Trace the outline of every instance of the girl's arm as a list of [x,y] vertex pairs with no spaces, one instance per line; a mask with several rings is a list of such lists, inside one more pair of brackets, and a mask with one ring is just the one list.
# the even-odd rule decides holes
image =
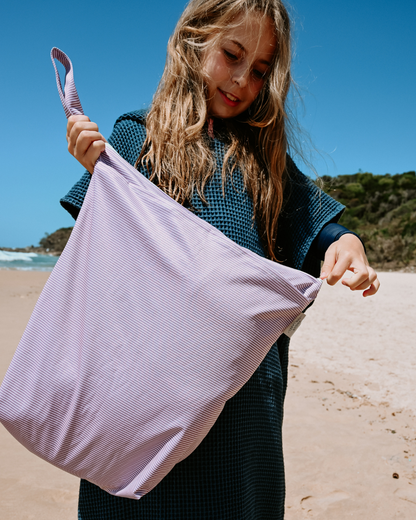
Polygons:
[[354,273],[351,277],[342,279],[342,284],[355,291],[359,291],[363,290],[363,297],[374,295],[378,291],[380,284],[375,271],[369,265],[362,242],[357,236],[351,233],[348,233],[343,235],[329,246],[326,252],[323,265],[321,271],[320,279],[326,279],[329,285],[334,285],[343,277],[347,270]]
[[[138,155],[142,147],[146,137],[146,130],[145,126],[146,110],[139,110],[124,114],[117,119],[113,129],[107,141],[117,152],[120,156],[134,167]],[[77,219],[79,212],[81,208],[91,180],[91,172],[84,170],[85,172],[79,180],[60,201],[63,208],[69,212],[74,219]],[[68,148],[74,152],[75,128],[73,134],[72,132],[75,121],[89,123],[88,118],[71,118],[68,125]],[[94,163],[98,157],[100,149],[94,151],[94,156],[90,158],[89,164],[85,164],[92,172]],[[100,141],[104,138],[98,131],[93,137]],[[90,128],[87,132],[96,132],[96,130]],[[90,147],[86,146],[87,151]],[[92,147],[89,153],[93,151]],[[80,137],[81,132],[77,135]]]
[[95,164],[98,159],[100,154],[105,150],[105,138],[98,132],[98,126],[94,123],[85,115],[74,115],[69,117],[67,125],[67,134],[68,150],[92,175]]

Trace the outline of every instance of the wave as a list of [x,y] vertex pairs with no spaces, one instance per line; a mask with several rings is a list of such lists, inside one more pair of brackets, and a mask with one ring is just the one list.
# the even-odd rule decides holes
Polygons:
[[39,256],[35,253],[30,253],[12,252],[4,251],[0,250],[0,261],[5,262],[9,262],[21,260],[22,261],[27,261],[31,262],[33,257]]
[[48,255],[43,255],[35,253],[30,253],[12,252],[0,250],[0,269],[32,270],[43,271],[52,271],[59,257]]

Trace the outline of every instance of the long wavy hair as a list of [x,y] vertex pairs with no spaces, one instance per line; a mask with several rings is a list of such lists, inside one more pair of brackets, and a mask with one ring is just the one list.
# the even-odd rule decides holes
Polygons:
[[286,9],[280,0],[191,0],[185,9],[169,41],[165,69],[146,120],[147,136],[143,149],[136,163],[145,166],[150,173],[150,179],[179,203],[191,207],[195,191],[205,203],[204,187],[216,168],[216,161],[207,136],[207,91],[201,66],[201,53],[217,42],[230,26],[236,26],[242,18],[240,14],[253,14],[270,18],[274,25],[277,42],[276,53],[262,89],[248,110],[237,118],[220,120],[216,126],[224,129],[223,136],[227,146],[222,172],[223,188],[237,166],[242,173],[245,186],[253,201],[254,216],[266,254],[269,258],[276,260],[275,247],[279,214],[282,208],[286,166],[287,136],[287,115],[285,105],[291,81],[291,51],[290,20]]

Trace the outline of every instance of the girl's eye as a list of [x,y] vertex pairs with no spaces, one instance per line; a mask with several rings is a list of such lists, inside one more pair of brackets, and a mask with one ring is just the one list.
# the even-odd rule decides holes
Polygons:
[[252,73],[255,78],[259,80],[264,79],[266,72],[262,72],[257,70],[253,70]]
[[230,61],[234,61],[238,60],[238,57],[230,52],[224,49],[223,51],[225,55]]

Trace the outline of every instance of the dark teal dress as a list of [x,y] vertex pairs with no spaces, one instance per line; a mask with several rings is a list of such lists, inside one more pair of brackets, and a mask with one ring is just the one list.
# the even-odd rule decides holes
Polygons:
[[[288,353],[289,341],[286,336],[280,336],[247,384],[227,403],[219,418],[204,440],[190,456],[176,466],[153,490],[138,501],[112,496],[89,482],[81,480],[79,500],[79,520],[281,520],[284,516],[285,483],[282,444],[283,406],[287,382]],[[343,209],[341,205],[320,191],[298,170],[288,156],[288,167],[290,178],[285,191],[285,205],[280,217],[278,241],[279,255],[285,264],[317,276],[319,272],[319,259],[308,253],[314,239],[325,224],[337,221]],[[253,211],[252,201],[245,190],[241,174],[237,171],[233,176],[233,183],[227,182],[224,198],[222,191],[221,171],[224,154],[224,143],[216,139],[210,142],[217,158],[218,170],[204,191],[209,205],[205,205],[196,196],[193,205],[199,216],[213,225],[238,244],[260,255],[265,256],[258,234],[256,223],[252,221]],[[144,113],[140,111],[127,114],[117,120],[109,142],[129,163],[134,165],[145,139]],[[87,172],[60,202],[76,219],[91,177]]]

